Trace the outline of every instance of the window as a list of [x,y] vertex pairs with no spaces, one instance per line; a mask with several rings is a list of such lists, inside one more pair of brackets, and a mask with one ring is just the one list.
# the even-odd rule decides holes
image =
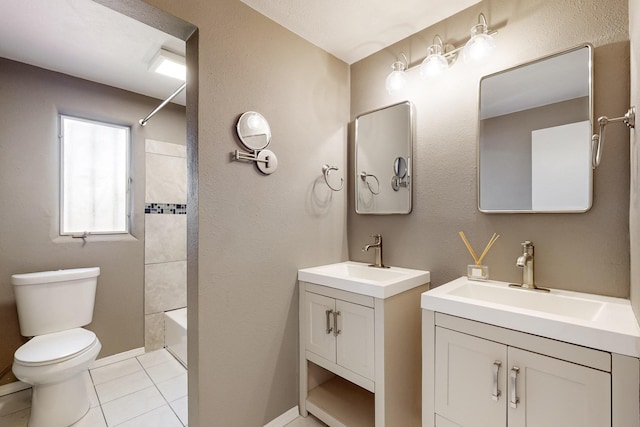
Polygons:
[[129,233],[129,201],[128,192],[130,179],[129,174],[130,128],[61,115],[61,235],[70,235],[83,233],[104,234]]

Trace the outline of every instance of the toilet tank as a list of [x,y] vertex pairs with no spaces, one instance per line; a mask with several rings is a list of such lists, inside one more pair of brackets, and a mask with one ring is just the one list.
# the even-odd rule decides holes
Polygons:
[[101,272],[99,267],[71,269],[12,275],[12,283],[15,295],[21,333],[24,336],[36,336],[84,326],[92,322],[93,315],[97,278]]

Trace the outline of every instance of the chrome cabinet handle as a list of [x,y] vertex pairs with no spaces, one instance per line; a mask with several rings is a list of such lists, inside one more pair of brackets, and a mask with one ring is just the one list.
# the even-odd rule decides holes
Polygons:
[[501,392],[498,388],[498,376],[499,370],[501,366],[501,362],[497,360],[493,362],[493,386],[492,395],[491,397],[493,401],[499,401],[499,397],[501,396]]
[[517,366],[512,367],[510,374],[511,390],[510,400],[509,404],[511,408],[517,408],[519,403],[519,399],[516,392],[517,378],[520,369]]
[[334,336],[338,336],[341,332],[341,331],[338,327],[338,316],[340,316],[341,312],[339,311],[335,311],[334,313],[333,311],[334,323]]
[[330,320],[330,316],[335,312],[332,310],[327,310],[325,311],[326,319],[326,334],[330,334],[333,330],[333,327],[331,327]]

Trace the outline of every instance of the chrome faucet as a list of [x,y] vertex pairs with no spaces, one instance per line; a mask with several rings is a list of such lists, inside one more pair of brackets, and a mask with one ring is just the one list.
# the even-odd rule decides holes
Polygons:
[[366,252],[371,248],[375,248],[375,260],[374,264],[369,265],[372,267],[383,268],[387,268],[383,263],[382,237],[380,234],[370,236],[375,238],[374,243],[365,245],[361,251]]
[[533,257],[534,253],[534,247],[531,241],[526,241],[521,244],[523,254],[518,257],[516,262],[516,266],[522,269],[522,288],[535,289],[534,278],[534,261]]
[[516,261],[516,266],[522,269],[522,284],[510,285],[511,287],[519,287],[524,289],[537,290],[545,292],[549,292],[549,289],[539,288],[535,285],[534,278],[534,244],[530,241],[526,241],[521,244],[522,248],[522,255],[519,256]]

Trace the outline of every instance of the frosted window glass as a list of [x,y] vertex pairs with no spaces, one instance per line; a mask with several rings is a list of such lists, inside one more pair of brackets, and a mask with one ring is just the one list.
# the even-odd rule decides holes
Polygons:
[[62,186],[61,209],[61,234],[90,233],[128,233],[128,227],[129,138],[129,128],[96,122],[61,115],[62,137]]

